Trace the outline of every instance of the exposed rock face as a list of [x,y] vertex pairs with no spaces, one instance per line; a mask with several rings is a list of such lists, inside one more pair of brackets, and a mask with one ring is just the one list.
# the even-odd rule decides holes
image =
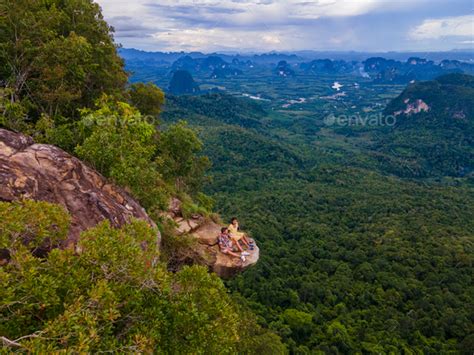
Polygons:
[[[29,199],[45,201],[62,205],[68,210],[72,218],[71,226],[67,241],[65,246],[71,246],[77,242],[80,232],[91,227],[104,220],[109,220],[113,226],[119,227],[134,217],[148,222],[151,226],[156,227],[143,208],[123,190],[108,182],[105,178],[73,156],[54,146],[41,144],[34,144],[33,140],[29,137],[6,130],[0,128],[0,201],[12,201],[22,199]],[[159,244],[161,236],[156,228]]]
[[430,106],[420,99],[415,100],[415,102],[411,103],[409,98],[408,98],[403,101],[406,105],[406,109],[394,112],[394,115],[397,116],[401,114],[405,114],[409,116],[413,114],[416,114],[422,112],[427,112],[431,110]]
[[200,215],[194,215],[190,218],[183,218],[180,207],[181,205],[180,201],[176,199],[172,199],[170,203],[169,210],[166,215],[174,221],[176,225],[176,231],[178,235],[188,234],[197,239],[198,243],[198,247],[196,251],[205,262],[208,267],[220,277],[225,278],[229,278],[256,264],[259,258],[259,249],[256,245],[253,251],[248,250],[251,256],[247,256],[245,262],[236,257],[226,255],[220,252],[217,242],[217,236],[219,235],[222,226],[211,220],[209,220]]

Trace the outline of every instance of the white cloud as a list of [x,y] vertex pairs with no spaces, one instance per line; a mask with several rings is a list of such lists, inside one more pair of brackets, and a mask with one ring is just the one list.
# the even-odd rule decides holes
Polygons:
[[281,44],[281,41],[279,37],[280,36],[267,34],[262,36],[262,40],[266,43],[270,44],[275,45]]
[[474,38],[474,15],[464,15],[466,16],[450,17],[435,19],[429,19],[425,20],[418,26],[409,33],[409,37],[416,40],[437,39],[454,36],[459,37],[467,37]]
[[322,0],[318,1],[303,2],[299,1],[292,1],[291,7],[295,7],[290,15],[299,18],[313,18],[328,17],[351,16],[363,15],[380,6],[383,2],[375,0]]
[[233,49],[238,48],[244,51],[258,51],[263,48],[284,49],[281,34],[275,33],[268,33],[262,34],[261,31],[240,31],[236,30],[230,31],[215,28],[213,29],[199,29],[171,30],[167,32],[159,32],[154,34],[153,38],[160,43],[162,48],[168,51],[172,51],[178,49],[188,51],[197,51],[205,49],[208,51],[216,51],[224,49]]

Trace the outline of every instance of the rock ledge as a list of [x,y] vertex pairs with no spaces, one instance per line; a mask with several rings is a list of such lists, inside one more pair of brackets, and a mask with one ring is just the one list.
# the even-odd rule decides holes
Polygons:
[[220,233],[221,225],[200,215],[194,215],[190,218],[183,218],[181,211],[181,202],[175,198],[170,201],[169,210],[165,217],[172,219],[176,225],[176,233],[179,235],[187,234],[197,239],[198,243],[197,254],[204,260],[206,265],[221,278],[230,278],[254,265],[258,262],[260,250],[256,244],[254,251],[248,251],[251,255],[247,257],[244,263],[238,258],[226,255],[220,252],[217,242],[217,237]]
[[70,214],[72,219],[68,238],[64,247],[73,245],[77,242],[80,232],[94,226],[104,220],[109,220],[113,226],[118,227],[126,223],[132,218],[138,218],[146,221],[157,230],[158,244],[161,238],[155,224],[149,217],[141,206],[122,189],[110,183],[100,174],[87,166],[79,160],[57,147],[49,145],[35,144],[32,138],[0,128],[0,200],[8,202],[23,199],[40,200],[63,205]]

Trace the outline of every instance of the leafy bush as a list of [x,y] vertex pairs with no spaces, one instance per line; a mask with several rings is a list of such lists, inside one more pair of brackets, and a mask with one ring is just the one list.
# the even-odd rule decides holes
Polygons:
[[48,250],[58,245],[66,239],[69,227],[70,220],[68,214],[60,206],[51,204],[46,202],[36,202],[29,200],[12,203],[0,202],[0,249],[7,249],[9,254],[13,254],[24,246],[36,253],[39,249]]

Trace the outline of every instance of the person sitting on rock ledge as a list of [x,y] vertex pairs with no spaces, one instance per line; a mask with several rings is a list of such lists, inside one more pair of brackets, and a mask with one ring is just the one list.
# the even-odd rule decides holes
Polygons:
[[220,250],[223,254],[230,255],[235,257],[239,257],[244,263],[246,259],[245,256],[250,254],[242,251],[241,255],[240,255],[235,252],[231,241],[228,232],[228,228],[224,227],[223,227],[219,236],[218,237],[218,242]]
[[240,246],[239,242],[242,242],[248,249],[252,250],[254,249],[253,242],[249,241],[245,233],[240,232],[239,228],[239,224],[238,220],[235,217],[231,219],[231,222],[228,228],[230,234],[230,238],[234,241],[237,247],[240,251],[243,251],[242,247]]

